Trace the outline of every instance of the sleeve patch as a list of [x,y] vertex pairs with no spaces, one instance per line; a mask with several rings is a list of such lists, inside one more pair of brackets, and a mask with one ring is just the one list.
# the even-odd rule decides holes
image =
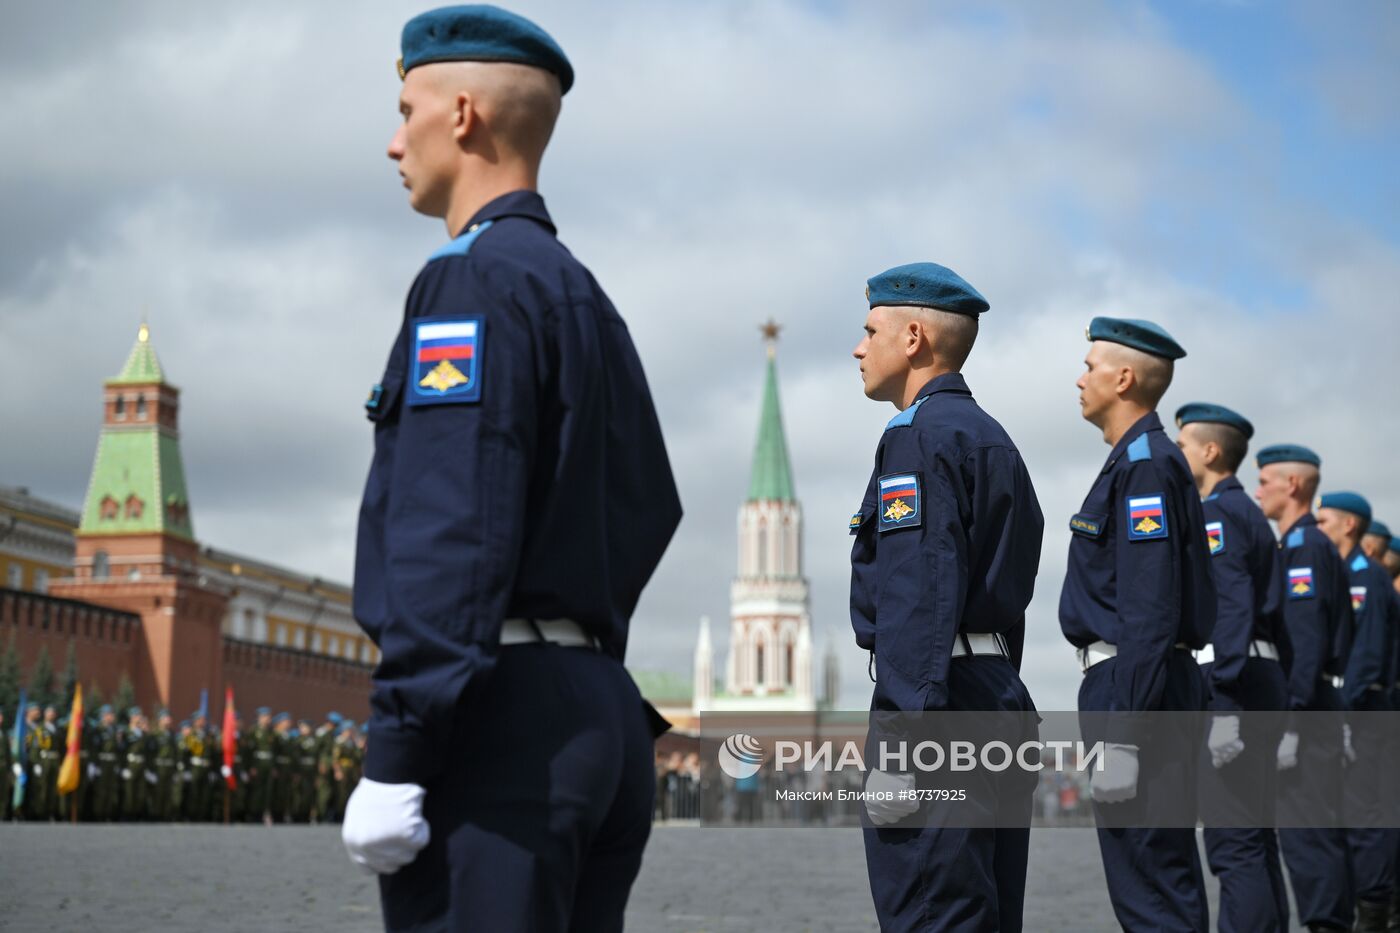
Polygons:
[[863,520],[862,513],[858,512],[852,515],[849,521],[849,535],[856,535]]
[[921,481],[918,473],[899,473],[881,476],[878,480],[879,494],[879,532],[884,532],[911,527],[917,527],[922,524],[921,491]]
[[1315,598],[1315,585],[1312,567],[1298,567],[1289,569],[1287,575],[1287,590],[1288,598],[1293,600]]
[[1224,552],[1225,548],[1225,533],[1223,521],[1207,522],[1205,528],[1210,554],[1214,556]]
[[1126,502],[1128,518],[1128,539],[1134,541],[1164,539],[1168,537],[1168,528],[1163,495],[1159,493],[1154,495],[1128,497]]
[[484,320],[480,317],[455,317],[434,316],[414,319],[414,336],[407,399],[408,406],[479,402],[481,397],[481,379]]
[[1093,538],[1099,537],[1103,530],[1103,524],[1100,516],[1081,513],[1074,515],[1070,520],[1069,525],[1071,532]]
[[1355,613],[1359,613],[1364,610],[1366,604],[1367,590],[1366,586],[1352,586],[1350,590],[1352,608]]

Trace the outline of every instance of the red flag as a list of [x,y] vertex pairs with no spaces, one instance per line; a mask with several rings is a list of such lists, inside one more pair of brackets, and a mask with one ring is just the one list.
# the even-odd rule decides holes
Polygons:
[[237,781],[234,767],[237,745],[234,693],[232,686],[226,686],[226,694],[222,733],[223,755],[223,762],[227,785],[230,790],[236,789]]

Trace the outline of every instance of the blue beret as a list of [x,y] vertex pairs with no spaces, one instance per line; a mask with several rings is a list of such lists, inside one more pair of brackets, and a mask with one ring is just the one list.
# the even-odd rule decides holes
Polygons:
[[186,719],[187,720],[182,720],[179,724],[180,729],[192,728],[192,724],[190,720]]
[[143,715],[142,709],[138,706],[131,706],[128,711],[128,717],[134,717]]
[[289,714],[285,712],[280,712],[274,716],[272,720],[274,724],[279,724],[290,720],[291,718]]
[[1392,539],[1392,533],[1386,524],[1378,520],[1373,519],[1370,523],[1366,535],[1380,535],[1387,539]]
[[107,704],[103,704],[97,711],[99,716],[108,714],[114,712],[111,706]]
[[272,712],[270,708],[265,706],[261,706],[255,710],[255,714],[260,717],[262,716],[271,715]]
[[562,93],[567,93],[574,81],[573,70],[562,49],[548,33],[526,18],[491,5],[464,5],[440,8],[419,15],[410,20],[403,29],[398,67],[400,77],[419,65],[438,62],[459,61],[509,62],[537,67],[551,72],[559,79]]
[[336,711],[331,711],[326,716],[326,721],[333,723],[338,724],[342,721],[344,717]]
[[1389,544],[1389,550],[1400,554],[1400,537],[1392,537]]
[[1352,492],[1332,492],[1319,496],[1317,502],[1317,508],[1329,508],[1348,512],[1362,519],[1363,533],[1371,520],[1372,510],[1368,501],[1359,494]]
[[355,727],[355,723],[353,720],[343,719],[339,726],[339,732],[342,733],[353,730]]
[[29,702],[27,705],[27,710],[33,710],[37,711],[40,709],[40,705],[36,702]]
[[1194,402],[1185,405],[1178,409],[1175,418],[1178,427],[1197,422],[1222,424],[1239,430],[1247,440],[1253,437],[1254,428],[1248,420],[1233,410],[1217,404]]
[[1086,330],[1086,336],[1089,341],[1107,341],[1127,346],[1155,356],[1175,361],[1186,356],[1186,351],[1160,326],[1150,321],[1134,319],[1121,319],[1105,317],[1094,317]]
[[989,310],[989,304],[979,292],[955,272],[937,263],[924,262],[896,266],[867,280],[867,298],[871,308],[878,306],[917,306],[934,308],[975,317]]
[[1256,463],[1258,467],[1279,463],[1297,462],[1319,467],[1321,463],[1320,457],[1310,449],[1300,445],[1292,444],[1280,444],[1266,447],[1259,451],[1256,457]]
[[170,714],[167,708],[162,707],[157,710],[157,718],[166,717],[170,715]]

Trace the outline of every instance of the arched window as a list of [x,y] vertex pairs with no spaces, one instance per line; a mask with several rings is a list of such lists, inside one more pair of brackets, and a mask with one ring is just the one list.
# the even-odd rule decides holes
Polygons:
[[143,394],[137,396],[135,415],[137,420],[145,420],[147,413],[146,401]]
[[95,579],[105,579],[109,577],[110,571],[110,564],[107,552],[100,550],[94,553],[92,568],[92,577]]
[[791,686],[794,682],[794,649],[793,645],[790,641],[785,645],[783,683]]
[[765,575],[767,567],[768,531],[766,519],[760,519],[757,534],[757,549],[756,574],[760,576]]
[[764,656],[765,650],[764,645],[761,641],[756,648],[756,661],[755,684],[760,685],[764,684],[765,680]]
[[126,416],[125,407],[125,396],[119,395],[115,398],[114,409],[114,415],[117,420],[124,420]]

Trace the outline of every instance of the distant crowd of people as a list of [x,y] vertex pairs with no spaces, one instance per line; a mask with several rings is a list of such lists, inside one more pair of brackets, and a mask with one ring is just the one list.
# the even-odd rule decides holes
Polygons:
[[316,823],[338,821],[361,774],[366,735],[356,723],[330,711],[320,725],[259,707],[253,728],[245,731],[238,716],[231,756],[226,754],[223,736],[202,711],[177,724],[164,708],[155,712],[155,723],[137,706],[119,712],[106,704],[84,722],[76,766],[76,788],[59,781],[67,752],[68,720],[59,717],[57,707],[28,704],[22,729],[8,727],[0,710],[0,820],[114,822],[172,821],[211,822]]

